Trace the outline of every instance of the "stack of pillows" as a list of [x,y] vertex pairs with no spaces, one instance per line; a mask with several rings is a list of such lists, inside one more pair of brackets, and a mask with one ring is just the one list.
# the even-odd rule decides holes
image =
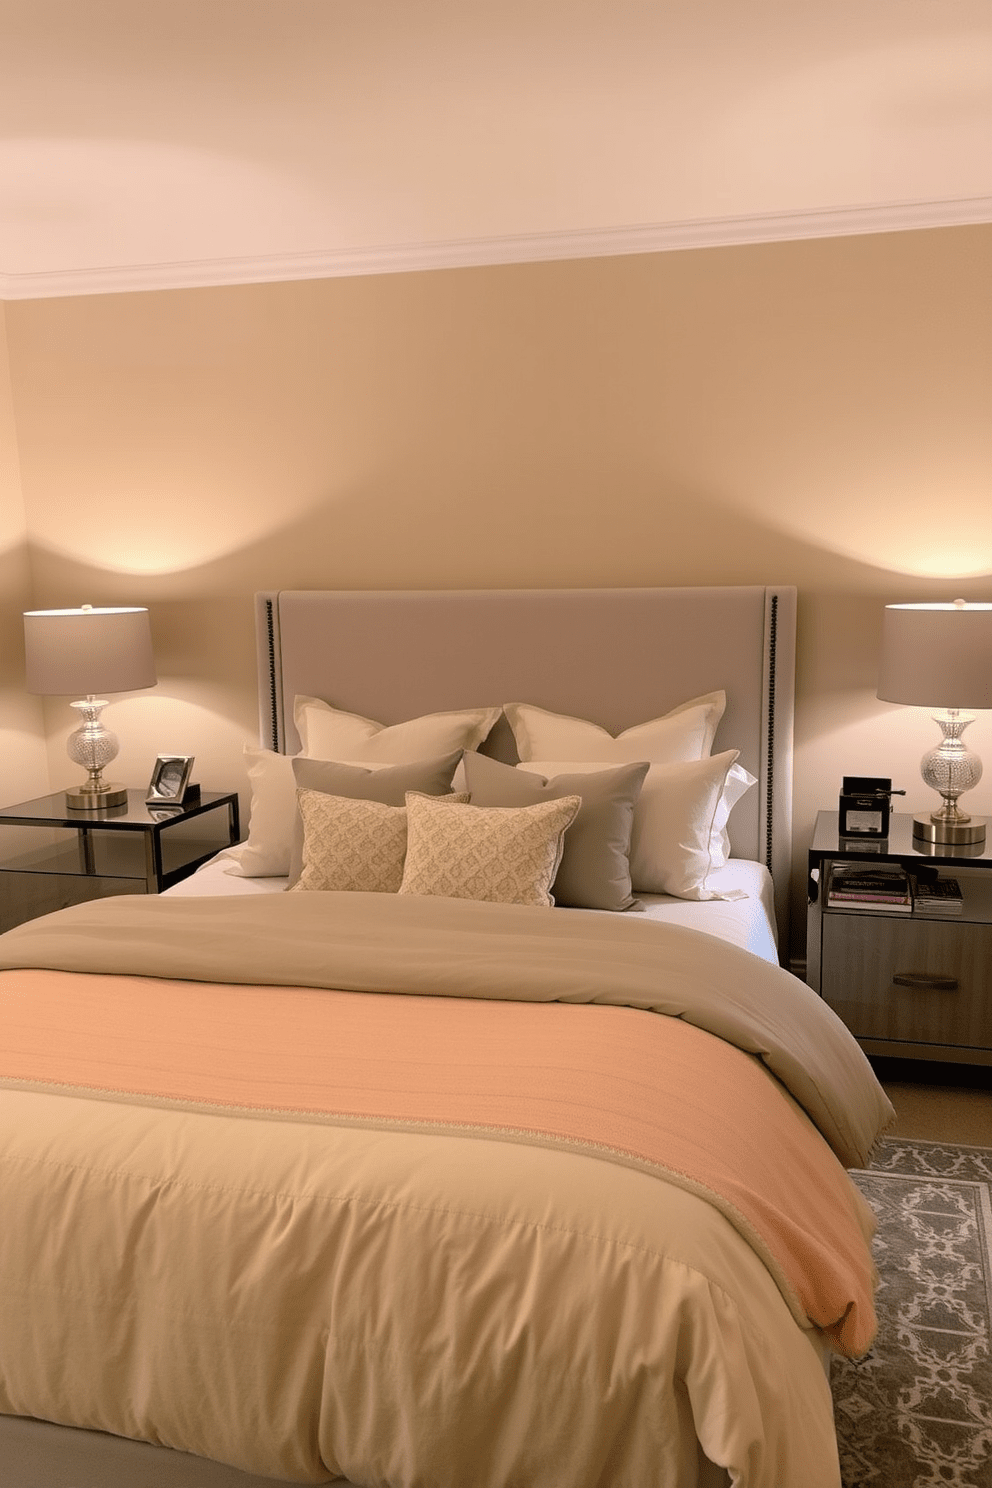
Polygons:
[[[637,893],[699,900],[723,897],[708,885],[709,876],[729,860],[727,824],[732,807],[756,781],[740,766],[736,749],[711,756],[711,745],[726,704],[719,690],[689,701],[666,715],[613,736],[594,724],[521,703],[431,714],[389,728],[308,697],[297,698],[293,716],[303,745],[295,758],[260,749],[246,749],[252,804],[248,840],[228,853],[236,876],[289,878],[290,891],[333,890],[429,895],[619,911],[635,906]],[[512,767],[477,752],[503,711],[512,727],[520,763]]]

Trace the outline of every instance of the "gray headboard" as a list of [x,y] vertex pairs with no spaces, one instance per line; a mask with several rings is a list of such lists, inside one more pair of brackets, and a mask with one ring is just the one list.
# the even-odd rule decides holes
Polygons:
[[[790,868],[796,595],[794,587],[731,586],[662,589],[397,591],[278,591],[256,595],[261,743],[286,754],[300,748],[292,717],[295,695],[309,695],[386,724],[444,709],[522,701],[591,720],[615,733],[664,713],[690,697],[724,687],[728,702],[713,749],[736,748],[759,784],[736,807],[729,827],[734,854],[765,862],[774,876],[781,945],[785,945]],[[514,760],[512,735],[502,719],[486,748],[499,757]]]

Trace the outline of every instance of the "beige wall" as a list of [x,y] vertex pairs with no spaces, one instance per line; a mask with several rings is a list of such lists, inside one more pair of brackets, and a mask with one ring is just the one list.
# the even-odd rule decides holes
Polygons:
[[7,346],[5,307],[0,303],[0,805],[43,794],[49,789],[43,711],[41,700],[29,696],[24,692],[22,611],[33,602],[24,506],[22,498]]
[[[243,781],[239,748],[256,730],[251,595],[258,587],[428,587],[786,582],[800,587],[795,845],[804,852],[817,807],[833,805],[843,772],[892,774],[914,809],[927,801],[916,763],[937,732],[926,717],[874,699],[877,628],[885,600],[992,596],[992,227],[976,227],[640,256],[271,285],[26,302],[7,305],[9,347],[36,604],[133,601],[151,605],[161,682],[155,693],[117,701],[107,715],[126,739],[117,773],[143,784],[158,751],[194,752],[205,787]],[[992,720],[973,725],[974,744],[991,761],[972,808],[992,812]],[[72,772],[62,753],[66,725],[49,715],[53,785]]]

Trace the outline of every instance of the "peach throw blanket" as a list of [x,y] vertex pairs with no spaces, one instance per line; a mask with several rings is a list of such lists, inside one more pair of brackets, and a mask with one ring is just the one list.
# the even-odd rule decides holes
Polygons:
[[788,1095],[754,1058],[684,1021],[626,1007],[353,992],[295,986],[261,986],[24,969],[0,972],[4,1038],[0,1076],[6,1084],[112,1093],[130,1099],[419,1129],[426,1126],[576,1149],[658,1174],[710,1199],[763,1258],[800,1324],[814,1323],[847,1355],[860,1356],[873,1341],[873,1271],[868,1253],[871,1217],[836,1157]]

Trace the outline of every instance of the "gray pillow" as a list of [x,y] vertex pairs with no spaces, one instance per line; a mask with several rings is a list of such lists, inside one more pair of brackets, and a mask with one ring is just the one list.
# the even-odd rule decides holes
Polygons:
[[[443,756],[373,769],[339,762],[295,757],[291,763],[297,787],[351,799],[364,799],[391,806],[404,806],[407,791],[414,791],[438,797],[450,792],[452,779],[464,751],[459,749]],[[303,827],[301,815],[297,809],[291,852],[289,881],[291,886],[299,880],[303,865]]]
[[561,774],[548,780],[538,774],[519,770],[473,751],[464,752],[466,779],[473,806],[519,806],[569,796],[580,796],[583,805],[565,835],[562,860],[553,884],[554,903],[564,906],[621,911],[634,905],[630,875],[629,856],[634,807],[650,765],[646,762],[624,764],[592,773]]

